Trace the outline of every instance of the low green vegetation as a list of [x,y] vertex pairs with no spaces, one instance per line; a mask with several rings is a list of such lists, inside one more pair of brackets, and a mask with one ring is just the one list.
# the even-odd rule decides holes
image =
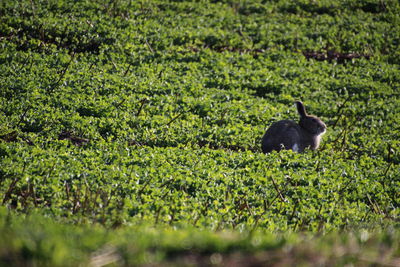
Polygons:
[[4,245],[0,246],[0,256],[4,265],[23,266],[27,263],[33,266],[119,266],[191,266],[195,265],[204,266],[218,265],[227,266],[260,266],[271,265],[290,266],[297,265],[339,266],[356,264],[358,266],[398,266],[400,232],[392,228],[384,230],[376,229],[372,231],[364,230],[347,233],[332,232],[321,236],[314,236],[310,233],[288,233],[274,234],[258,230],[241,232],[228,230],[213,232],[196,228],[173,229],[169,227],[137,226],[127,226],[112,230],[107,230],[102,227],[90,225],[77,226],[60,224],[35,213],[26,217],[8,212],[1,208],[0,240]]
[[[360,264],[397,265],[399,260],[400,172],[400,60],[400,4],[396,1],[280,1],[101,1],[1,1],[0,7],[0,244],[0,259],[3,263],[69,266],[111,263],[117,265],[182,265],[275,264],[290,265],[296,263],[329,265]],[[299,119],[293,103],[300,98],[309,112],[321,118],[328,127],[319,150],[299,154],[287,151],[265,155],[261,153],[261,137],[272,122],[283,119]]]

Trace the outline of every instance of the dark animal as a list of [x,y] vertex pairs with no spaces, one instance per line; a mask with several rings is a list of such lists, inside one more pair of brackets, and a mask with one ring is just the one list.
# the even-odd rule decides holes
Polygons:
[[307,147],[315,151],[319,146],[321,137],[326,131],[326,125],[317,116],[308,115],[302,102],[298,101],[295,102],[300,118],[299,124],[291,120],[283,120],[273,123],[263,136],[262,141],[262,149],[263,153],[268,153],[274,150],[279,151],[283,149],[291,149],[296,152],[303,152]]

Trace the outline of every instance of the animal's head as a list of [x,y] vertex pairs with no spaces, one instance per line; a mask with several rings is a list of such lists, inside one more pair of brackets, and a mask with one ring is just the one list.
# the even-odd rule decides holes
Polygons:
[[325,124],[322,120],[317,117],[312,115],[308,115],[304,106],[302,102],[298,101],[294,102],[296,103],[297,109],[300,116],[300,119],[299,124],[302,128],[315,135],[325,134],[327,128]]

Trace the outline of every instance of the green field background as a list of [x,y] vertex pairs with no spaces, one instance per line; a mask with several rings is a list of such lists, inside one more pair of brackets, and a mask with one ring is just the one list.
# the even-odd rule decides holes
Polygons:
[[[0,7],[0,265],[12,266],[339,266],[350,264],[357,266],[400,266],[400,46],[400,5],[398,1],[314,1],[310,0],[242,1],[130,1],[126,0],[104,1],[14,1],[2,0]],[[289,151],[264,155],[261,151],[261,139],[266,129],[275,121],[286,119],[299,120],[294,104],[297,99],[303,101],[309,113],[319,116],[328,126],[319,150],[299,154]]]

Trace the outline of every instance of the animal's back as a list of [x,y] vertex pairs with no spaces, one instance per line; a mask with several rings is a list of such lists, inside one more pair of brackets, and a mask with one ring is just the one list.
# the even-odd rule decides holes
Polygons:
[[262,142],[262,149],[263,153],[268,153],[274,150],[279,151],[283,149],[290,149],[300,151],[300,130],[297,128],[301,127],[295,122],[290,120],[282,120],[272,124],[263,137]]

